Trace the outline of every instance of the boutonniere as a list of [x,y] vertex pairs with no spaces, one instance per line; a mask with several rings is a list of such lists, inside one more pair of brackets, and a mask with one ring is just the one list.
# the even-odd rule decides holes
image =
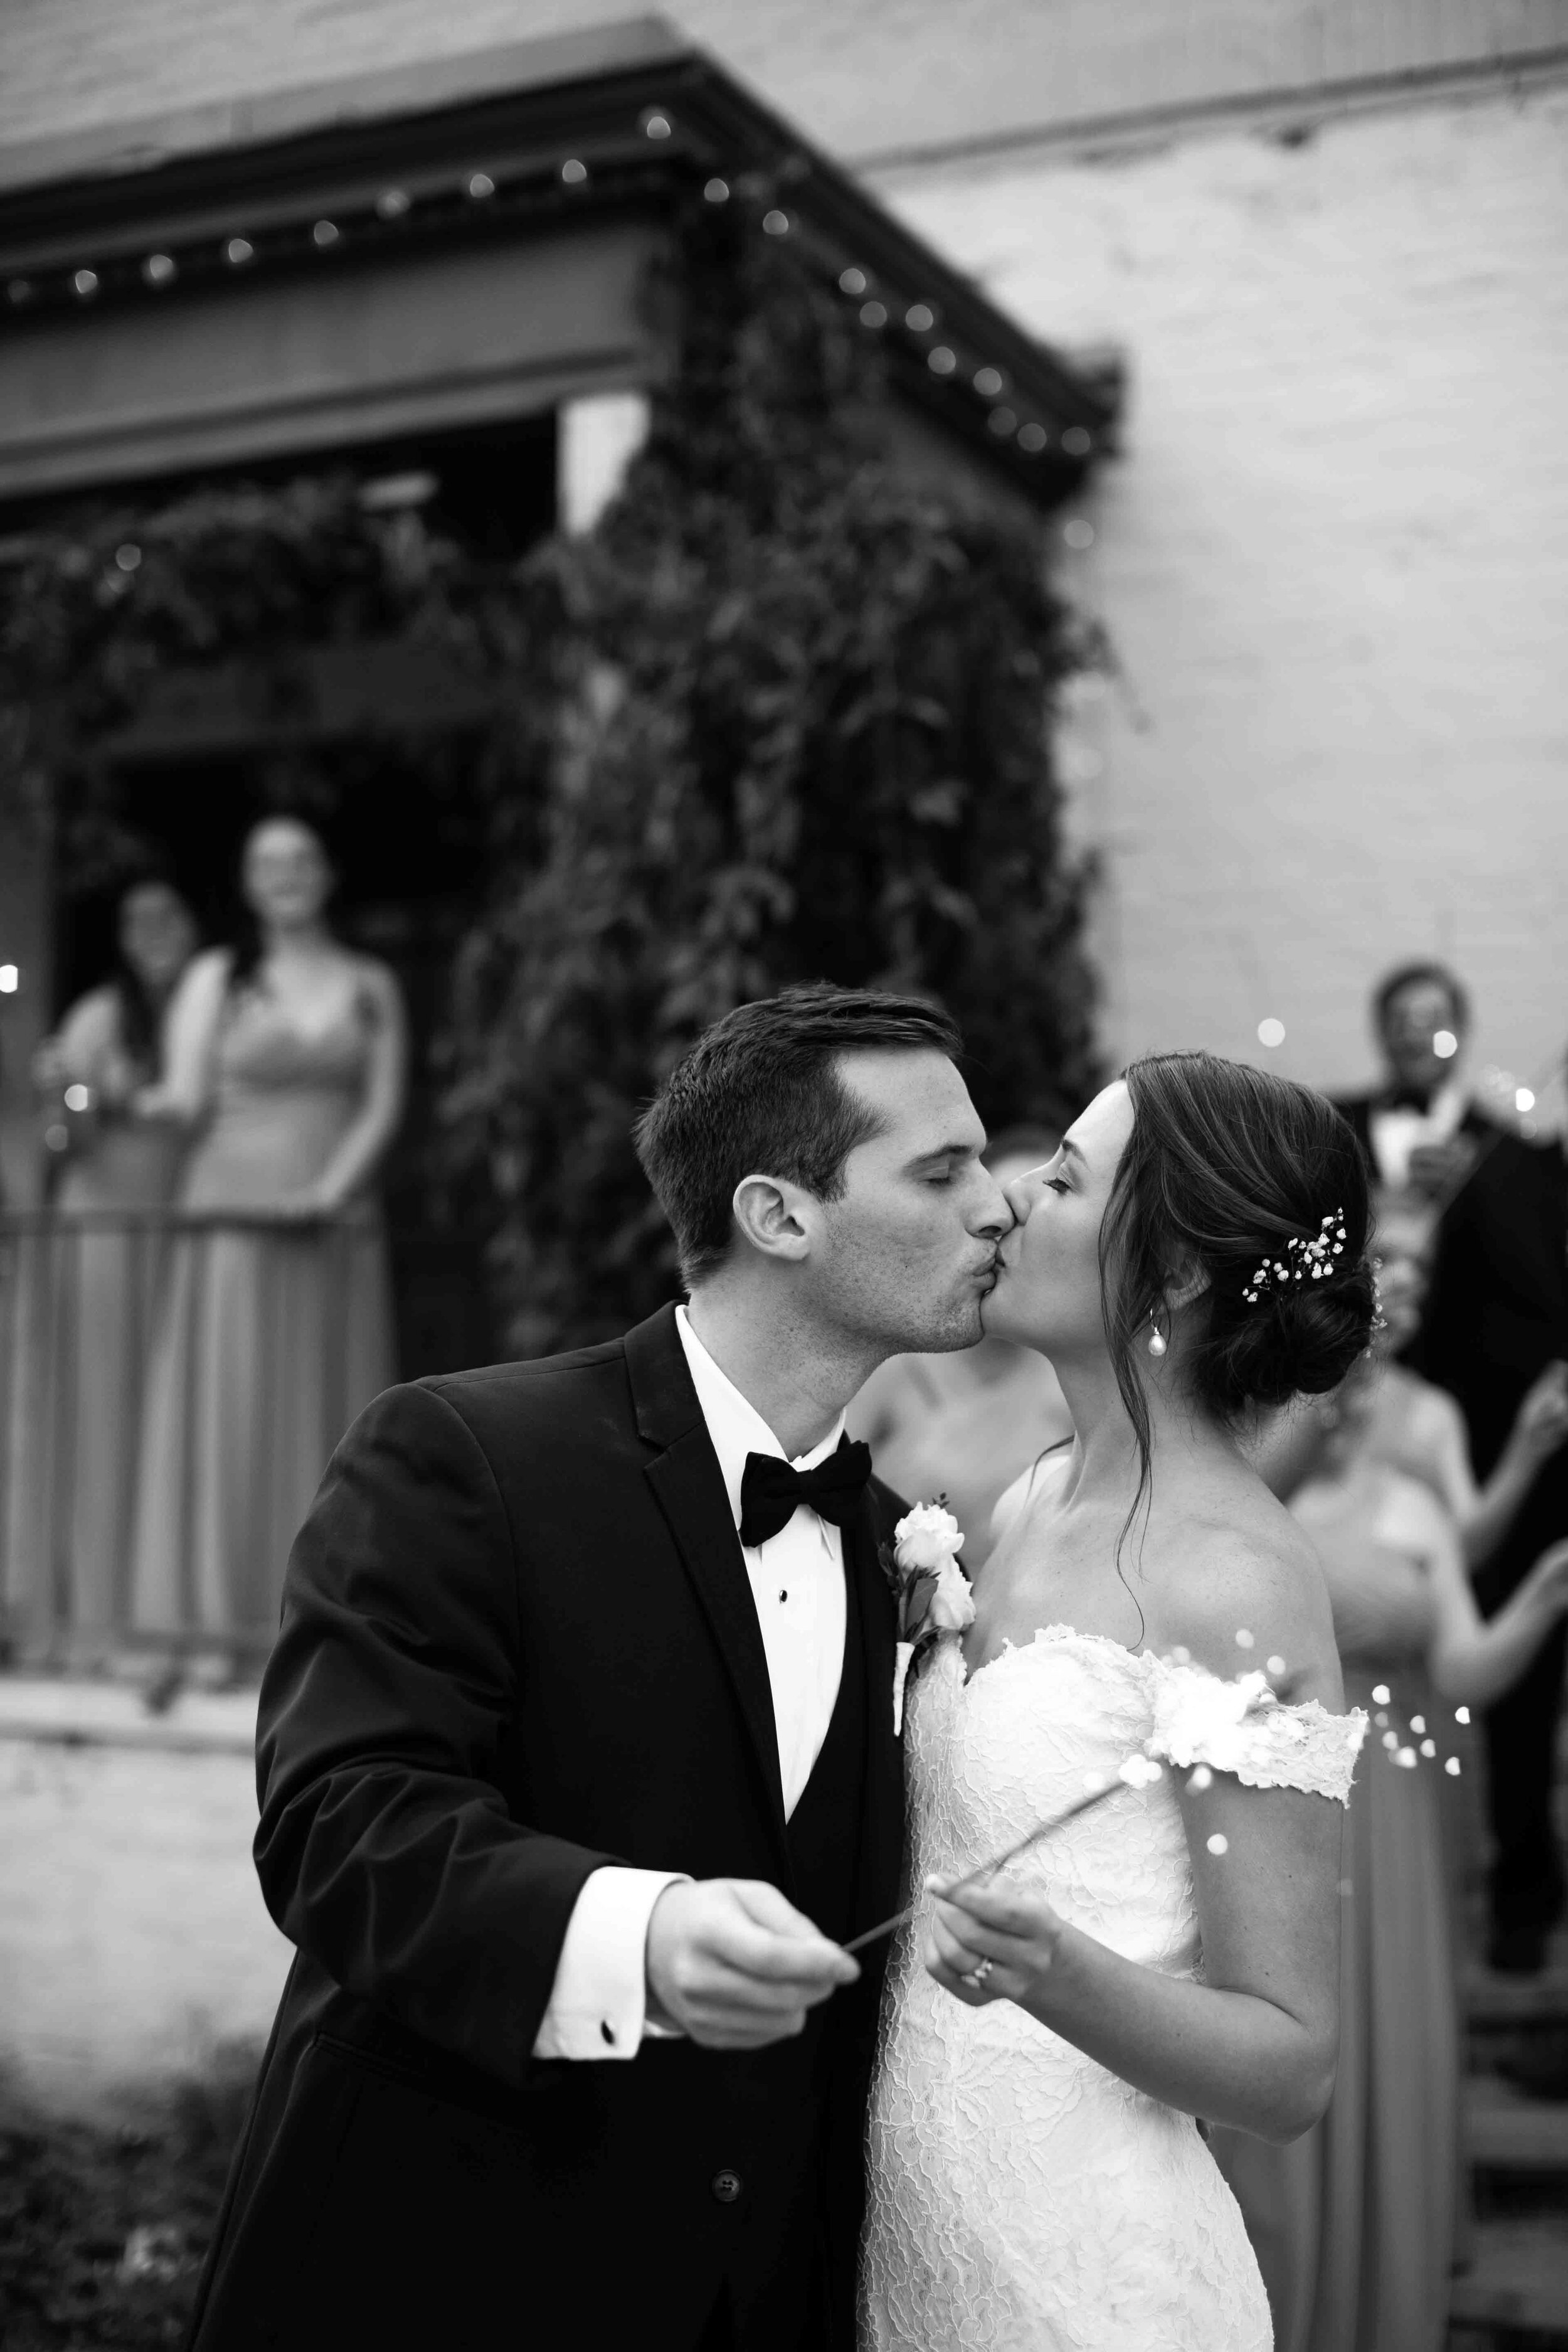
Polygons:
[[897,1607],[897,1637],[893,1696],[894,1736],[900,1734],[906,1684],[914,1663],[944,1631],[960,1632],[974,1621],[975,1611],[970,1582],[956,1561],[965,1538],[952,1514],[945,1507],[945,1495],[917,1506],[895,1525],[892,1546],[883,1543],[879,1555]]

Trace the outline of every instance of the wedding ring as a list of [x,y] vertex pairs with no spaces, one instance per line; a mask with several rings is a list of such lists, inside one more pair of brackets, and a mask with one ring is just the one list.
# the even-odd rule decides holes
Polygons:
[[995,1965],[990,1957],[984,1957],[973,1969],[965,1973],[962,1980],[976,1990],[981,1990]]

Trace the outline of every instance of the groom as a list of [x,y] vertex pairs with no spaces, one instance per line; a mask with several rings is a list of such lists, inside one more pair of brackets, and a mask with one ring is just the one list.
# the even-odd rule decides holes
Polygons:
[[852,2344],[864,2115],[883,1948],[858,1966],[839,1946],[897,1906],[902,1820],[900,1761],[892,1727],[894,1623],[878,1555],[898,1507],[842,1434],[843,1407],[885,1356],[972,1345],[1009,1208],[977,1157],[985,1138],[955,1065],[957,1031],[923,1001],[815,985],[739,1008],[697,1041],[638,1125],[639,1156],[677,1235],[689,1298],[605,1346],[392,1390],[343,1440],[296,1546],[259,1709],[258,1866],[269,1909],[297,1949],[198,2301],[195,2351],[653,2347],[678,2352],[804,2352]]

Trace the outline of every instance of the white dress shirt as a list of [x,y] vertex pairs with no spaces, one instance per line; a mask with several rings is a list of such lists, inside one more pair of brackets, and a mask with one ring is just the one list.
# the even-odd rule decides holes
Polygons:
[[1419,1146],[1448,1141],[1460,1129],[1467,1106],[1464,1087],[1457,1077],[1443,1084],[1435,1091],[1425,1112],[1407,1107],[1373,1108],[1369,1114],[1369,1137],[1373,1160],[1382,1184],[1392,1192],[1404,1192],[1409,1184],[1411,1158]]
[[[762,1545],[740,1548],[763,1635],[773,1699],[785,1816],[794,1813],[827,1734],[842,1675],[847,1601],[840,1530],[801,1505],[785,1527]],[[540,2058],[630,2059],[646,2033],[662,2032],[646,2016],[645,1948],[649,1917],[659,1895],[684,1874],[608,1865],[596,1870],[585,1880],[567,1928],[549,2002],[533,2049]],[[681,1305],[676,1311],[679,1333],[739,1534],[742,1479],[749,1453],[787,1458],[772,1430],[705,1349]],[[808,1470],[837,1448],[843,1432],[843,1415],[826,1438],[793,1465]]]

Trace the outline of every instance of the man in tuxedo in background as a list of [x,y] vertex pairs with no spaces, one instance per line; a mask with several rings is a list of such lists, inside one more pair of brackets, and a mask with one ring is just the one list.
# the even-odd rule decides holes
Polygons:
[[1337,1106],[1353,1127],[1367,1157],[1381,1214],[1394,1212],[1420,1223],[1432,1201],[1455,1190],[1476,1153],[1497,1129],[1469,1101],[1459,1070],[1470,1018],[1467,993],[1458,977],[1438,962],[1406,963],[1385,975],[1373,993],[1372,1023],[1384,1066],[1384,1078],[1373,1091],[1341,1099]]
[[[1341,1103],[1370,1160],[1381,1221],[1414,1230],[1429,1255],[1430,1279],[1420,1328],[1404,1360],[1454,1396],[1465,1414],[1474,1472],[1484,1482],[1503,1453],[1522,1400],[1546,1369],[1568,1357],[1568,1175],[1560,1141],[1536,1142],[1487,1117],[1468,1101],[1458,1067],[1470,1020],[1466,992],[1457,977],[1439,963],[1412,963],[1388,974],[1374,993],[1373,1012],[1388,1073],[1381,1089]],[[1552,1820],[1556,1724],[1563,1689],[1565,1633],[1562,1628],[1544,1644],[1526,1675],[1486,1714],[1487,1795],[1491,1837],[1489,1964],[1506,1971],[1534,1973],[1543,1966],[1548,1931],[1563,1912],[1563,1874]],[[1477,1579],[1478,1598],[1489,1614],[1500,1606],[1547,1547],[1568,1533],[1568,1451],[1548,1458],[1508,1533]]]
[[900,1507],[842,1434],[843,1407],[889,1353],[973,1345],[1009,1207],[978,1157],[985,1138],[956,1066],[953,1025],[922,1001],[815,986],[737,1010],[696,1043],[638,1126],[639,1155],[677,1234],[689,1297],[606,1346],[393,1389],[367,1410],[340,1446],[293,1553],[259,1709],[258,1867],[269,1910],[297,1949],[197,2305],[197,2352],[520,2346],[788,2352],[852,2346],[864,2122],[883,1947],[858,1965],[840,1947],[898,1906],[902,1825],[891,1598],[878,1555]]
[[[1561,1139],[1538,1142],[1494,1128],[1443,1213],[1436,1232],[1426,1310],[1413,1354],[1416,1369],[1454,1395],[1466,1415],[1474,1470],[1484,1482],[1503,1452],[1523,1398],[1548,1367],[1568,1359],[1568,1171]],[[1548,1934],[1563,1913],[1564,1876],[1552,1819],[1557,1723],[1564,1684],[1565,1628],[1559,1626],[1519,1682],[1489,1710],[1484,1719],[1488,1808],[1491,1835],[1489,1964],[1507,1972],[1535,1974],[1544,1966]],[[1547,1547],[1568,1535],[1568,1450],[1561,1447],[1545,1461],[1507,1534],[1477,1577],[1477,1597],[1488,1615],[1500,1607]]]

